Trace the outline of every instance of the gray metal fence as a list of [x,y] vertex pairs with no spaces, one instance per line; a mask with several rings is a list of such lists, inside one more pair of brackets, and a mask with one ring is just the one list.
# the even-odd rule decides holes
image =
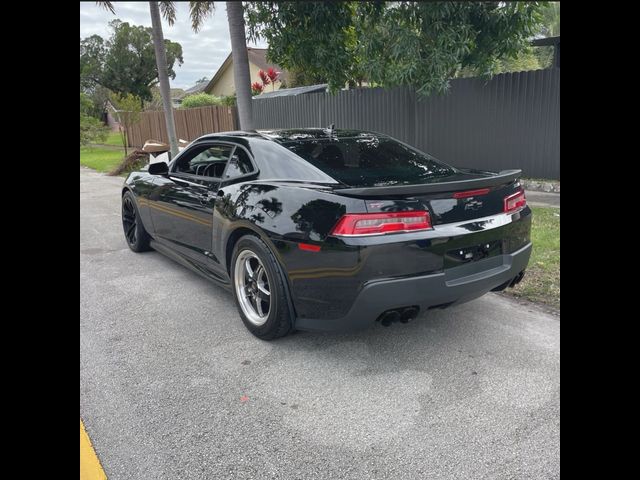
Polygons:
[[501,74],[488,81],[480,78],[454,79],[448,93],[420,99],[410,87],[387,90],[377,88],[342,91],[334,95],[322,93],[254,100],[253,111],[256,128],[326,127],[333,122],[337,128],[351,128],[375,131],[393,136],[455,166],[493,170],[521,168],[525,177],[560,179],[560,68]]

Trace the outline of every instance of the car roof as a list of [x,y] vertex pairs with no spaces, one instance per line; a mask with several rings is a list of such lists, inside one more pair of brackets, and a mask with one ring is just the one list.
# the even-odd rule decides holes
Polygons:
[[209,134],[199,137],[196,141],[209,139],[242,138],[262,138],[272,140],[281,143],[293,141],[320,139],[364,137],[373,136],[385,136],[378,133],[360,130],[344,129],[314,128],[303,128],[299,129],[278,129],[247,131],[236,131],[220,132]]

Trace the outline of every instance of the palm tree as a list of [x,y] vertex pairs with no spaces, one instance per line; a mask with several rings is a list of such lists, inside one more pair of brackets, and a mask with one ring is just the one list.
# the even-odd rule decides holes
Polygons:
[[[245,32],[244,13],[242,2],[226,1],[227,15],[231,42],[234,73],[234,79],[240,126],[244,130],[254,130],[252,111],[252,99],[250,83],[251,84]],[[194,31],[198,31],[207,16],[213,13],[215,7],[213,2],[190,1],[190,14]]]
[[[158,3],[154,1],[149,1],[151,17],[154,47],[162,100],[165,113],[165,119],[171,152],[171,156],[174,157],[179,153],[176,131],[170,94],[170,88],[166,58],[166,51]],[[165,6],[165,10],[169,9],[173,10],[173,5],[169,6]]]
[[[161,2],[149,1],[152,26],[152,33],[160,86],[160,91],[163,103],[167,131],[169,139],[171,153],[172,157],[178,154],[178,146],[170,94],[170,87],[166,59],[166,53],[159,8],[171,25],[175,19],[175,8],[172,2]],[[98,1],[97,4],[102,6],[115,14],[115,10],[111,1]]]

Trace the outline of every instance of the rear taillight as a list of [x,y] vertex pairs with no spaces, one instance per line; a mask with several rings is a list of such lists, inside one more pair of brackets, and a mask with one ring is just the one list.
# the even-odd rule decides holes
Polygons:
[[485,188],[481,189],[473,190],[458,192],[453,193],[453,198],[458,199],[467,198],[475,196],[479,196],[488,194],[490,190],[489,188]]
[[390,233],[407,232],[426,230],[432,228],[430,216],[427,211],[409,211],[405,212],[377,213],[351,214],[344,214],[334,227],[330,234],[336,236],[348,236],[377,235]]
[[526,206],[526,199],[524,190],[520,189],[519,191],[504,198],[504,213],[511,213],[521,209]]

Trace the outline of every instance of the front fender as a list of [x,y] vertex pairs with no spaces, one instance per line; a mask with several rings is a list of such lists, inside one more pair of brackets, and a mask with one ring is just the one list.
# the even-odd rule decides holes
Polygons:
[[134,196],[137,205],[140,218],[145,229],[152,237],[155,231],[150,212],[148,201],[149,196],[154,187],[153,184],[154,176],[142,171],[136,171],[129,174],[124,183],[122,191],[122,196],[127,191],[131,192]]

